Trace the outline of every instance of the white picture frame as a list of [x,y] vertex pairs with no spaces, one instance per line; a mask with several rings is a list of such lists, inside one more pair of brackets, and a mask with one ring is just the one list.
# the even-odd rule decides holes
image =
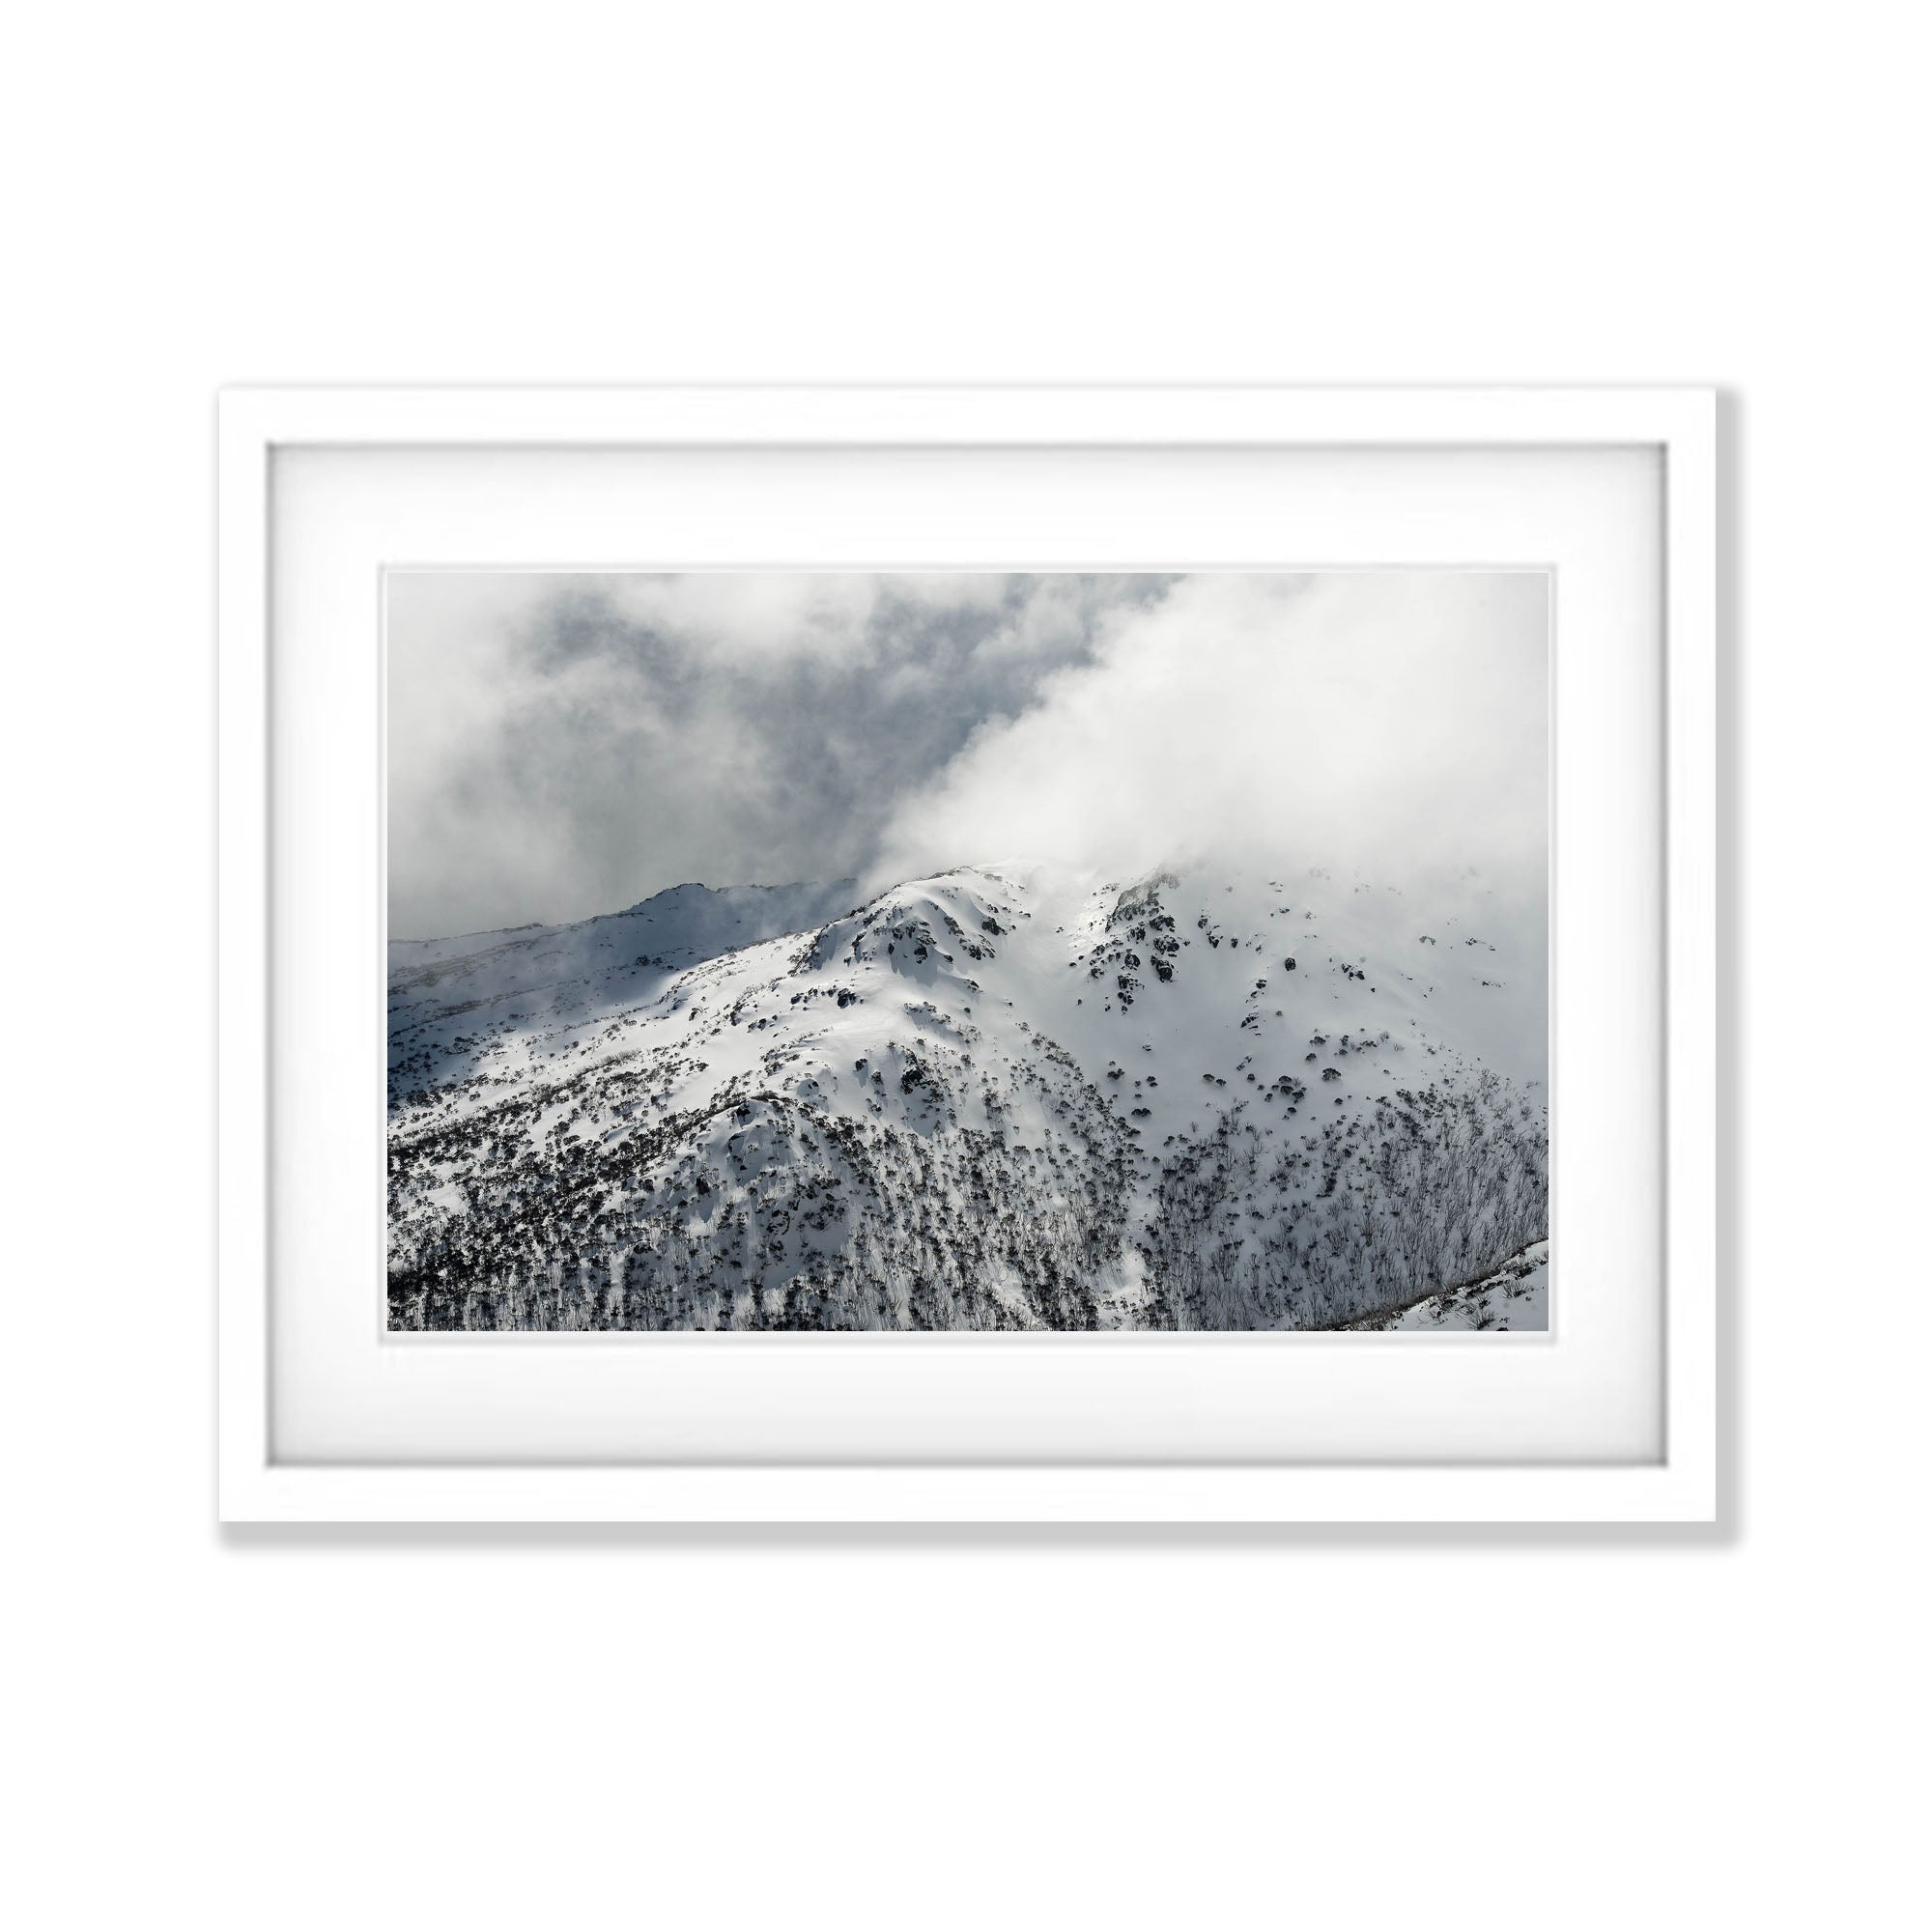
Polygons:
[[[229,1521],[852,1521],[1711,1522],[1719,1511],[1716,1071],[1716,399],[1706,389],[806,388],[233,389],[219,405],[220,930],[219,1514]],[[271,913],[312,876],[277,847],[271,752],[277,684],[277,464],[305,450],[435,453],[451,463],[541,454],[830,453],[848,465],[965,451],[1023,464],[1029,452],[1115,453],[1143,467],[1212,453],[1292,453],[1304,465],[1412,454],[1639,452],[1658,475],[1658,838],[1640,842],[1655,869],[1659,945],[1634,970],[1650,976],[1660,1070],[1655,1134],[1629,1152],[1657,1166],[1654,1454],[1432,1457],[1389,1431],[1390,1453],[1365,1452],[1359,1431],[1335,1454],[1313,1424],[1291,1457],[1134,1454],[1129,1415],[1108,1433],[1108,1454],[894,1455],[877,1435],[864,1457],[709,1453],[685,1460],[593,1459],[575,1436],[554,1450],[427,1458],[373,1427],[368,1445],[291,1457],[278,1445],[271,1184],[274,997]],[[879,561],[847,546],[802,557],[726,535],[721,553],[689,562]],[[1299,1357],[1300,1386],[1347,1373],[1358,1414],[1362,1356]],[[1391,521],[1381,561],[1410,561],[1414,546]],[[1133,550],[1078,559],[1150,566],[1146,537]],[[334,750],[379,783],[365,748],[346,741]],[[764,1352],[757,1375],[783,1382],[786,1359]],[[1220,1342],[1229,1364],[1270,1337]],[[1373,492],[1353,542],[1375,544]],[[1029,1372],[1049,1382],[1074,1356]],[[354,999],[347,977],[321,997]]]

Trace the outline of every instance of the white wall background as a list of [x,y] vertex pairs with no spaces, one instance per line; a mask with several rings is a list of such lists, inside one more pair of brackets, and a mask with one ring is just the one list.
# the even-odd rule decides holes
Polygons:
[[[39,9],[12,22],[5,70],[4,433],[7,1129],[0,1640],[0,1916],[38,1925],[744,1924],[1883,1924],[1922,1913],[1924,1382],[1922,911],[1927,405],[1923,63],[1909,9],[1386,7],[957,10],[404,7]],[[213,390],[224,381],[930,379],[1708,380],[1731,392],[1726,1057],[1733,1524],[1722,1536],[220,1536],[212,1520]]]

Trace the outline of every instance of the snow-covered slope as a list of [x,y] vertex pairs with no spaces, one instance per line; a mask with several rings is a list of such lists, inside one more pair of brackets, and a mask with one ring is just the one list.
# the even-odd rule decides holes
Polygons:
[[763,939],[809,928],[851,905],[858,892],[855,879],[828,883],[712,890],[700,884],[678,885],[622,912],[560,927],[535,924],[447,939],[391,942],[389,949],[389,1084],[392,1108],[402,1086],[444,1087],[475,1066],[484,1045],[477,1029],[489,1028],[493,1040],[532,1035],[633,1000],[641,986],[663,982],[692,965]]
[[1450,1287],[1401,1307],[1385,1310],[1344,1324],[1350,1329],[1375,1332],[1421,1330],[1548,1330],[1548,1322],[1549,1242],[1545,1239],[1532,1243],[1483,1278],[1458,1287]]
[[847,910],[848,888],[714,894],[689,887],[586,924],[391,949],[390,1317],[401,1327],[1321,1327],[1402,1306],[1445,1284],[1472,1281],[1547,1234],[1547,1107],[1520,1002],[1541,1003],[1542,966],[1485,930],[1473,888],[1448,916],[1363,883],[1165,871],[1132,882],[1076,878],[1038,866],[997,865],[909,882]]

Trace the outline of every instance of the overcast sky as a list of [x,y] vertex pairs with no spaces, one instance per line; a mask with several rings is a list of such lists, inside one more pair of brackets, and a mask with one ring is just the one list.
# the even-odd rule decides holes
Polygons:
[[1191,859],[1344,867],[1386,882],[1476,869],[1535,920],[1546,916],[1548,589],[1542,575],[1408,572],[1095,578],[1065,576],[582,575],[410,572],[387,579],[390,936],[426,937],[613,911],[685,880],[719,885],[857,876],[870,888],[952,865],[1033,857],[1126,872]]

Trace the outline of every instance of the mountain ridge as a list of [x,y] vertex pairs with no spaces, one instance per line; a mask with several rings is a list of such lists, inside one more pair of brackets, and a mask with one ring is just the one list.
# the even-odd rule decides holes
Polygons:
[[[1495,1268],[1548,1231],[1547,1109],[1524,1065],[1506,1068],[1505,980],[1541,968],[1468,926],[1481,894],[1422,924],[1403,894],[1311,873],[1295,884],[1168,866],[1123,883],[1011,861],[954,867],[828,911],[849,880],[829,888],[724,889],[722,900],[666,902],[684,887],[615,914],[440,959],[391,953],[389,1320],[403,1327],[1064,1328],[1335,1326]],[[813,919],[713,952],[704,949],[745,929],[749,891],[797,895],[758,901],[775,921],[810,907]]]

